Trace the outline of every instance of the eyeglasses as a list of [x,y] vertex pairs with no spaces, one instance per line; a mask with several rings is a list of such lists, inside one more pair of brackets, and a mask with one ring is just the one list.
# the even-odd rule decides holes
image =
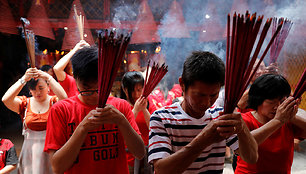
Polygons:
[[98,93],[98,90],[90,90],[80,91],[78,88],[79,93],[83,96],[90,96],[94,94],[95,93],[99,94]]

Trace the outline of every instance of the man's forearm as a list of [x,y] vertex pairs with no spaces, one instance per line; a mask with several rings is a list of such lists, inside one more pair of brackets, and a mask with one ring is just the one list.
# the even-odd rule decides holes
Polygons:
[[135,130],[131,127],[129,123],[125,117],[124,118],[119,126],[118,124],[118,126],[127,146],[127,147],[132,154],[138,159],[142,159],[144,157],[145,153],[145,149],[143,141],[140,135],[137,134]]
[[202,131],[199,135],[194,138],[190,143],[178,151],[165,158],[156,160],[154,163],[154,167],[156,174],[161,174],[178,173],[182,173],[195,161],[205,148],[212,144],[212,142],[209,142],[209,139],[206,132]]
[[243,127],[241,131],[237,134],[239,142],[239,154],[242,159],[248,163],[256,163],[258,158],[258,145],[254,137],[253,137],[245,123],[243,121]]
[[62,173],[69,169],[73,164],[75,160],[76,160],[79,153],[81,147],[86,137],[87,133],[82,126],[78,126],[71,137],[70,138],[65,144],[63,147],[56,151],[51,159],[52,169],[53,169],[55,173]]

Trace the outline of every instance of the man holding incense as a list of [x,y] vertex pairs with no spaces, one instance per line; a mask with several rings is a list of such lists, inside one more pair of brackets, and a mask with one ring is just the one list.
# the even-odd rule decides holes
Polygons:
[[145,152],[144,145],[142,140],[132,112],[128,103],[124,100],[110,96],[107,101],[107,105],[103,108],[97,108],[98,104],[98,49],[91,47],[86,47],[79,50],[73,55],[71,60],[73,69],[73,73],[79,93],[79,94],[62,101],[52,107],[47,127],[47,132],[45,146],[44,150],[48,152],[51,160],[52,168],[55,173],[64,173],[68,174],[75,173],[109,173],[122,174],[128,173],[128,167],[126,157],[125,145],[134,156],[139,159],[143,158]]
[[223,172],[226,145],[230,147],[246,161],[250,163],[255,163],[258,157],[257,144],[255,140],[251,135],[246,125],[243,121],[240,114],[236,113],[232,114],[221,114],[223,109],[213,105],[218,97],[220,88],[224,85],[225,71],[224,62],[211,52],[194,52],[185,60],[182,76],[178,79],[184,93],[184,100],[180,103],[175,103],[158,110],[152,114],[150,122],[149,147],[149,161],[154,165],[155,173],[221,173]]
[[68,74],[64,71],[66,67],[70,61],[71,58],[76,52],[84,47],[88,47],[90,46],[85,40],[81,40],[81,41],[77,43],[73,49],[67,54],[59,60],[53,68],[54,74],[55,74],[57,79],[60,84],[64,89],[68,96],[69,97],[79,94],[78,93],[74,78]]

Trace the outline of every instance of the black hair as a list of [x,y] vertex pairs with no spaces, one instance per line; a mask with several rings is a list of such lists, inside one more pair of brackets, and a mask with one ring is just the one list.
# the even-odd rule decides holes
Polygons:
[[182,75],[182,80],[185,86],[185,90],[196,81],[199,81],[210,84],[214,84],[218,83],[222,86],[224,85],[225,75],[225,66],[223,62],[219,57],[212,53],[203,51],[195,51],[188,57],[187,58],[184,63]]
[[52,66],[48,65],[44,65],[39,69],[45,72],[50,71],[48,70],[52,69]]
[[98,49],[95,47],[84,47],[76,52],[72,57],[71,60],[73,71],[73,75],[75,79],[79,81],[84,85],[88,83],[98,82]]
[[[136,71],[129,71],[131,72],[126,72],[123,76],[121,82],[120,98],[127,100],[127,97],[128,97],[131,103],[134,104],[135,102],[132,97],[132,92],[134,91],[136,84],[144,85],[144,79],[141,73]],[[127,89],[128,93],[128,96],[125,95],[124,89]]]
[[276,74],[264,74],[256,79],[252,85],[251,85],[248,96],[248,107],[257,110],[258,106],[262,104],[264,100],[269,99],[283,99],[281,98],[290,96],[291,88],[288,82],[283,76]]
[[[37,79],[32,78],[32,79],[27,82],[27,85],[30,90],[35,90],[37,85],[40,80],[44,80],[39,78]],[[48,84],[46,80],[45,82]]]

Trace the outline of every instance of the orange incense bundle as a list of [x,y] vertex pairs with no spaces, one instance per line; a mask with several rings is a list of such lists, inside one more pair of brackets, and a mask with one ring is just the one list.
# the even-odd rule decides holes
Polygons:
[[142,96],[146,98],[154,89],[165,75],[168,71],[168,66],[165,66],[165,64],[162,64],[160,67],[159,64],[154,62],[150,72],[150,74],[148,74],[150,63],[150,61],[149,60],[147,67],[145,80],[143,89],[142,94]]
[[105,105],[109,95],[118,70],[122,61],[129,42],[131,37],[132,33],[124,33],[120,31],[116,30],[112,30],[102,29],[98,34],[98,82],[99,98],[98,107],[102,109]]
[[287,19],[281,18],[277,20],[277,18],[273,18],[272,31],[272,35],[274,34],[276,30],[278,25],[283,22],[283,26],[281,29],[281,30],[272,44],[270,51],[270,64],[272,63],[276,63],[278,57],[286,39],[288,35],[293,23],[291,21]]
[[26,26],[29,25],[30,22],[26,19],[24,18],[19,19],[21,20],[23,28],[25,40],[30,62],[30,65],[33,69],[35,66],[35,33],[34,35],[33,31],[26,29]]
[[303,73],[298,83],[294,92],[293,96],[295,99],[300,98],[305,91],[306,89],[306,68],[305,68]]
[[84,40],[84,17],[81,13],[80,15],[77,14],[76,5],[74,5],[74,13],[76,14],[74,14],[76,22],[77,22],[78,31],[79,31],[81,41],[82,40]]
[[247,10],[246,15],[235,14],[233,15],[232,32],[230,39],[230,16],[228,13],[227,24],[227,37],[226,60],[226,65],[225,88],[225,96],[224,113],[232,113],[234,110],[239,100],[240,99],[258,68],[260,64],[263,60],[275,38],[279,32],[281,28],[283,23],[280,23],[272,37],[269,43],[265,49],[258,63],[252,73],[251,73],[255,62],[258,56],[263,43],[269,28],[273,19],[268,18],[263,28],[258,42],[252,57],[250,61],[251,54],[263,19],[263,16],[256,17],[256,13],[250,15]]

